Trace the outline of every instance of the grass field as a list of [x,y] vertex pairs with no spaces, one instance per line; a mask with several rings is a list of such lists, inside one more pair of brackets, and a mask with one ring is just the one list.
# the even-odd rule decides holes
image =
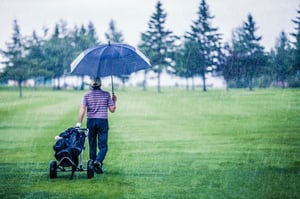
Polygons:
[[[117,92],[118,100],[116,113],[110,115],[109,150],[104,164],[105,174],[97,175],[92,179],[87,179],[86,172],[76,172],[73,180],[69,180],[70,172],[60,172],[57,179],[49,179],[49,162],[54,159],[53,152],[54,136],[75,124],[83,92],[79,91],[25,90],[23,99],[19,99],[16,91],[0,89],[0,198],[148,198],[296,198],[300,198],[300,90],[276,89],[256,90],[252,92],[244,90],[193,92],[177,89],[165,89],[161,95],[152,90],[145,92],[135,88]],[[84,164],[88,159],[88,146],[84,154]]]

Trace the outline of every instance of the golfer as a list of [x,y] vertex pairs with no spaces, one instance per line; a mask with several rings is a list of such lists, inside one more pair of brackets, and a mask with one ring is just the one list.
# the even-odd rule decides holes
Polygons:
[[[100,78],[92,78],[91,81],[91,91],[90,91],[84,95],[80,109],[77,123],[75,127],[81,127],[82,121],[84,117],[86,110],[87,112],[87,127],[89,130],[88,136],[89,144],[89,151],[90,159],[94,161],[94,168],[96,173],[103,173],[102,165],[106,155],[108,148],[108,128],[109,130],[108,121],[108,110],[113,113],[116,109],[116,103],[117,99],[114,94],[111,99],[109,92],[101,90],[101,82]],[[98,148],[99,150],[97,155],[97,142],[98,144]]]

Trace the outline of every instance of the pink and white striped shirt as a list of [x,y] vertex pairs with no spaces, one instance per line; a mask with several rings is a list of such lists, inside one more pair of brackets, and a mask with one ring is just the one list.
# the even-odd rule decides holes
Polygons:
[[101,90],[102,89],[94,89],[84,95],[83,97],[82,104],[86,106],[87,108],[87,118],[96,118],[107,119],[108,117],[108,107],[110,106],[114,106],[114,102],[113,102],[109,92]]

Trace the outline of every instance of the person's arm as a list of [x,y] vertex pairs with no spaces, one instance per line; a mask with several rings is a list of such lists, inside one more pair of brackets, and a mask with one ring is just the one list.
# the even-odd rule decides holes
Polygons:
[[112,99],[114,103],[114,105],[113,106],[109,106],[109,111],[112,113],[114,113],[116,109],[116,104],[117,98],[113,93]]
[[79,127],[81,126],[83,118],[84,118],[86,107],[85,105],[81,105],[79,112],[78,118],[76,126]]

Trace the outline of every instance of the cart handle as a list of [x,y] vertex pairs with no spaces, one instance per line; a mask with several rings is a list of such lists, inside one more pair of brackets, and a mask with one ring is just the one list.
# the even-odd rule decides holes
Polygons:
[[89,130],[90,129],[86,128],[75,127],[75,129],[77,129],[81,131],[86,131],[86,133],[84,134],[88,135]]

